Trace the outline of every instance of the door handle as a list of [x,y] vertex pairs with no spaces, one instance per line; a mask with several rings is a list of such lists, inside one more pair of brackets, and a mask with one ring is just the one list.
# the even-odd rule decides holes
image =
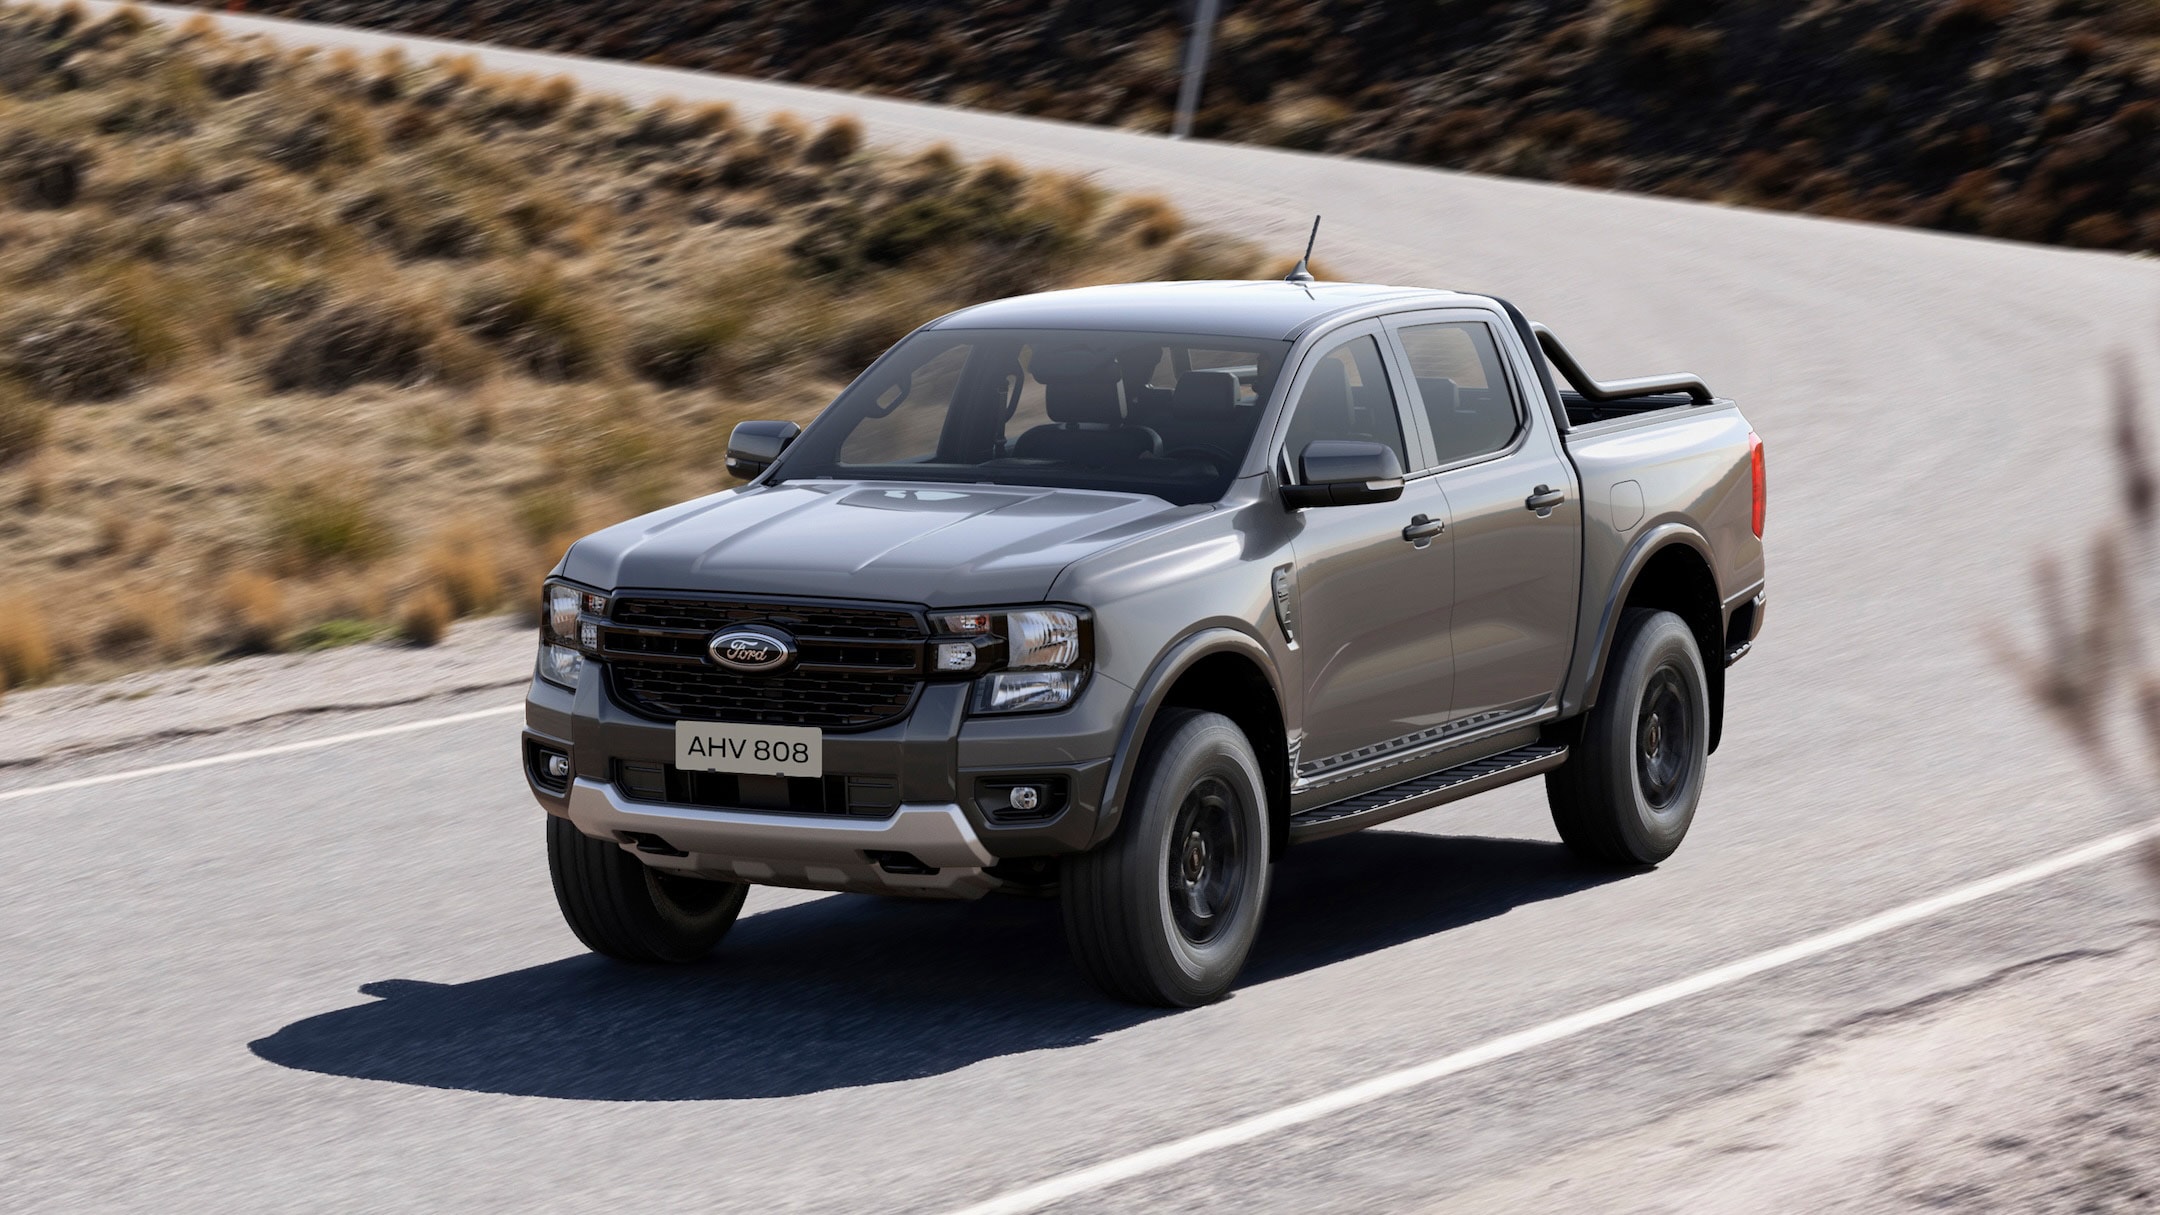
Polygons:
[[1404,527],[1401,534],[1404,540],[1412,542],[1418,549],[1429,546],[1431,539],[1444,531],[1446,523],[1442,520],[1435,520],[1422,513],[1414,516],[1410,524]]
[[1541,483],[1525,501],[1525,508],[1534,511],[1541,517],[1549,516],[1552,510],[1565,500],[1564,490],[1556,490]]

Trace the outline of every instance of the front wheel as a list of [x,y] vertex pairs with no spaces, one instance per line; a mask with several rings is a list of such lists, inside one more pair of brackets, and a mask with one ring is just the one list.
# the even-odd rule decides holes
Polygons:
[[1151,728],[1122,822],[1108,843],[1064,862],[1061,896],[1068,942],[1081,969],[1104,993],[1140,1004],[1190,1008],[1221,999],[1235,981],[1256,937],[1269,885],[1268,824],[1263,781],[1252,747],[1236,725],[1219,714],[1171,708]]
[[1628,609],[1622,617],[1597,705],[1584,718],[1580,737],[1565,765],[1546,774],[1547,801],[1562,841],[1577,853],[1599,863],[1633,867],[1659,864],[1672,854],[1686,835],[1703,791],[1708,751],[1708,696],[1703,661],[1693,633],[1676,614],[1660,610]]
[[550,871],[562,916],[577,938],[594,952],[623,961],[646,963],[687,963],[708,955],[735,922],[749,890],[745,883],[670,875],[647,867],[613,841],[588,837],[566,820],[550,815],[547,824]]

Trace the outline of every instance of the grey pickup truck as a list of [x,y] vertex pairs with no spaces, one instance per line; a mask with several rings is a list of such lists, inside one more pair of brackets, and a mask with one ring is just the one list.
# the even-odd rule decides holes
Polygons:
[[1137,1002],[1188,1007],[1223,997],[1249,955],[1283,850],[1541,775],[1559,837],[1587,859],[1621,867],[1660,863],[1679,845],[1698,806],[1725,712],[1726,669],[1748,651],[1764,621],[1763,447],[1738,409],[1689,375],[1595,382],[1550,333],[1500,298],[1443,291],[1293,280],[1090,287],[990,302],[926,324],[883,355],[810,424],[742,422],[729,440],[727,468],[748,482],[581,538],[550,577],[521,758],[531,789],[546,811],[553,886],[570,929],[594,952],[636,962],[686,962],[707,955],[736,919],[751,884],[959,899],[1001,891],[1058,896],[1073,958],[1104,992]]

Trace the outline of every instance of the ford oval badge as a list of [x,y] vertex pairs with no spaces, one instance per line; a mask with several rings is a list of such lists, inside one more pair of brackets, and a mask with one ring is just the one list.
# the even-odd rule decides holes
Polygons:
[[785,669],[795,660],[796,650],[792,638],[775,630],[759,628],[737,628],[723,631],[713,636],[708,645],[708,652],[713,661],[722,667],[749,674],[773,674]]

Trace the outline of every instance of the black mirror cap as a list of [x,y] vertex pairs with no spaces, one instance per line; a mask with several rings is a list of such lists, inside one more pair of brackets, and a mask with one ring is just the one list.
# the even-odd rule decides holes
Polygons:
[[1300,456],[1299,465],[1303,484],[1281,487],[1285,503],[1293,508],[1335,506],[1385,502],[1398,499],[1403,491],[1403,472],[1399,458],[1391,447],[1376,442],[1343,440],[1317,440],[1309,444]]
[[801,432],[800,426],[791,421],[746,421],[736,425],[731,432],[726,453],[726,468],[731,475],[747,480],[760,475]]

